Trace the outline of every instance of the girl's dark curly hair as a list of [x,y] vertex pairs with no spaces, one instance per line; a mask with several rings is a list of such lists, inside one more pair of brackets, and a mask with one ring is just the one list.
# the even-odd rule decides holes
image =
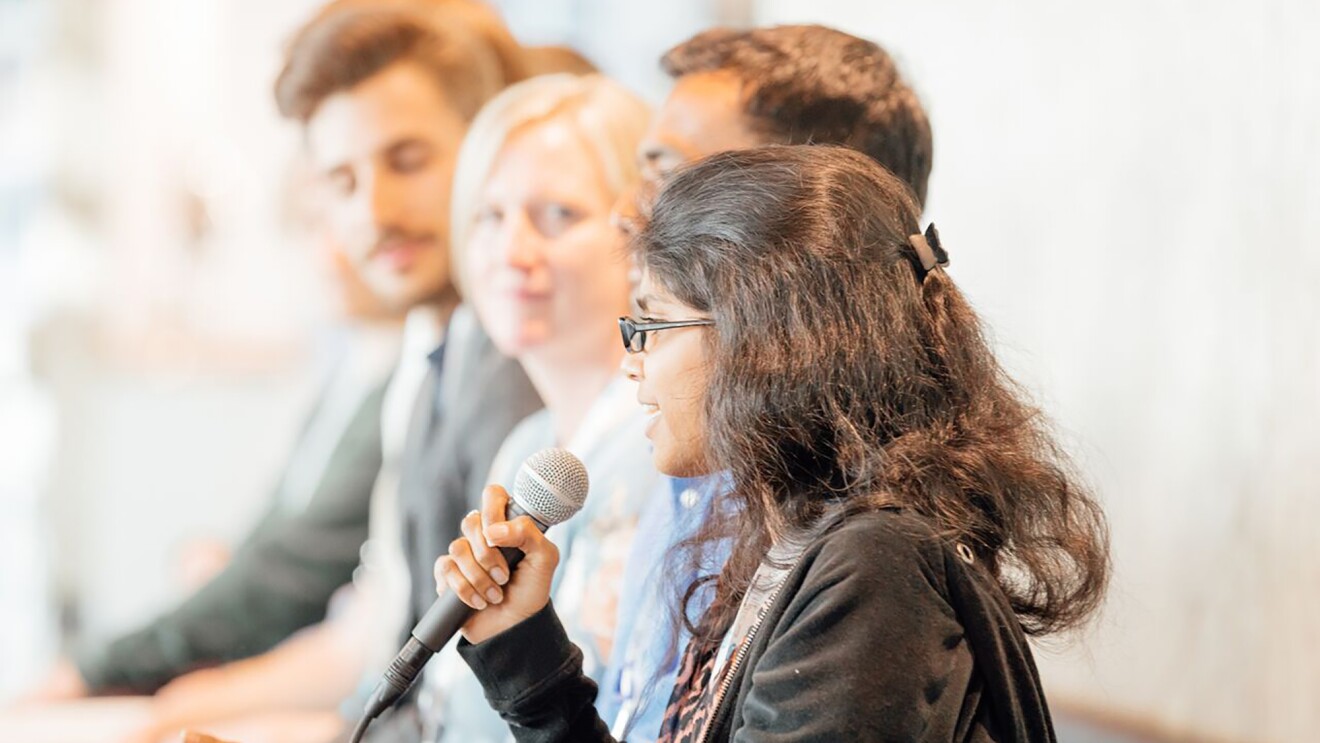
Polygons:
[[657,195],[635,241],[636,258],[654,282],[716,321],[706,340],[712,370],[705,405],[710,466],[730,473],[735,509],[716,505],[689,547],[730,539],[732,555],[715,580],[714,602],[694,627],[685,604],[678,610],[700,644],[719,643],[774,535],[813,526],[831,503],[853,510],[899,506],[929,518],[943,538],[965,543],[991,568],[1028,633],[1041,635],[1079,623],[1100,604],[1109,572],[1107,527],[1101,509],[1077,478],[1041,415],[995,360],[977,316],[942,267],[925,272],[907,237],[919,232],[919,206],[906,186],[873,160],[851,149],[823,146],[781,146],[717,154],[676,172]]

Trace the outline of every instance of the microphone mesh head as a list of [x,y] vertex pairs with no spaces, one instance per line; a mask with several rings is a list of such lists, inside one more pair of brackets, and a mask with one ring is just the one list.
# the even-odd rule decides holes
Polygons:
[[563,522],[575,514],[583,505],[588,494],[589,482],[586,467],[575,455],[561,448],[548,448],[531,455],[520,468],[516,476],[512,498],[523,510],[547,527]]

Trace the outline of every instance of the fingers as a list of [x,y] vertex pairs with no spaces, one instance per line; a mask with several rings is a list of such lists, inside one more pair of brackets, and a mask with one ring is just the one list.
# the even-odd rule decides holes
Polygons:
[[435,576],[437,583],[437,592],[443,594],[446,589],[453,592],[463,603],[474,609],[480,610],[486,608],[489,604],[471,584],[457,565],[454,557],[447,555],[438,558],[435,567]]
[[[498,604],[503,600],[503,591],[494,581],[484,567],[478,562],[474,553],[472,541],[465,537],[460,537],[449,544],[449,555],[458,574],[469,589],[481,599],[481,603]],[[475,608],[486,608],[473,602],[464,600]],[[458,590],[464,586],[453,586],[451,581],[451,586]]]
[[[497,584],[502,586],[508,582],[510,575],[507,562],[499,549],[492,547],[484,536],[484,525],[488,522],[486,512],[472,511],[463,521],[461,526],[463,535],[468,539],[477,561]],[[503,520],[501,504],[501,515],[498,520]],[[485,505],[483,497],[483,509]]]
[[524,547],[530,547],[534,549],[542,544],[549,545],[543,534],[529,516],[521,516],[512,520],[507,520],[507,510],[510,498],[503,487],[493,484],[486,487],[483,493],[481,515],[484,541],[496,547],[516,547],[530,554]]
[[[546,589],[559,559],[558,549],[548,540],[530,517],[524,515],[509,521],[505,520],[509,497],[502,487],[493,484],[484,490],[481,511],[469,513],[461,523],[462,537],[451,542],[447,555],[438,560],[435,567],[436,588],[448,587],[464,604],[479,610],[506,602],[506,591],[512,576],[507,562],[499,547],[513,547],[525,553],[520,569],[531,568],[531,585],[535,586],[544,581]],[[523,594],[530,589],[518,588]],[[520,586],[529,582],[521,581]]]
[[[483,534],[482,517],[479,512],[473,511],[463,520],[461,528],[475,559],[485,573],[499,587],[509,581],[510,569],[505,558],[499,549],[490,546]],[[501,595],[499,589],[491,590],[477,585],[492,603],[500,603]]]
[[507,507],[510,499],[504,488],[493,484],[487,486],[483,492],[481,512],[481,521],[483,528],[489,527],[493,524],[507,521]]
[[485,528],[484,535],[488,542],[497,547],[515,547],[526,555],[522,564],[553,568],[558,563],[558,549],[544,534],[529,516],[524,515],[509,521],[493,523]]

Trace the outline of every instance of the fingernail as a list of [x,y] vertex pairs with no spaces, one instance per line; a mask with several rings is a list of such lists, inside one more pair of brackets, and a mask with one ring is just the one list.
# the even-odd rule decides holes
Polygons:
[[475,605],[475,609],[480,610],[485,609],[488,605],[486,601],[482,599],[482,597],[478,595],[474,595],[473,598]]
[[491,570],[490,573],[491,578],[498,584],[502,586],[506,584],[509,577],[503,569],[498,567]]
[[509,532],[507,524],[501,523],[499,524],[494,524],[486,528],[487,537],[491,539],[502,539],[508,536]]
[[499,604],[502,600],[502,592],[497,587],[492,587],[486,591],[486,595],[492,604]]

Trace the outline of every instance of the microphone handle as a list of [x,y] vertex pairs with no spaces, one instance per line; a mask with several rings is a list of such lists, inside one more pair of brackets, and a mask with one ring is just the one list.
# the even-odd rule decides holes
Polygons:
[[[410,641],[414,639],[432,654],[437,653],[458,631],[473,611],[452,592],[448,592],[435,601],[412,630]],[[506,520],[511,521],[523,515],[528,515],[543,534],[549,527],[528,512],[515,500],[511,500],[506,506]],[[524,556],[520,550],[510,547],[498,548],[508,565],[508,575],[512,577],[514,569]]]
[[[390,664],[365,706],[361,727],[350,740],[357,741],[369,722],[398,701],[411,687],[425,665],[459,630],[473,611],[451,591],[436,599],[413,629],[404,647]],[[520,549],[501,546],[500,551],[508,565],[510,577],[524,555]],[[512,520],[523,515],[529,515],[515,500],[506,507],[507,520]],[[532,515],[533,523],[544,532],[548,527]]]
[[[440,597],[434,602],[412,631],[412,637],[432,654],[436,653],[456,634],[472,613],[473,609],[465,604],[451,591]],[[500,551],[508,565],[510,577],[514,569],[524,556],[522,551],[512,547],[500,547]]]

